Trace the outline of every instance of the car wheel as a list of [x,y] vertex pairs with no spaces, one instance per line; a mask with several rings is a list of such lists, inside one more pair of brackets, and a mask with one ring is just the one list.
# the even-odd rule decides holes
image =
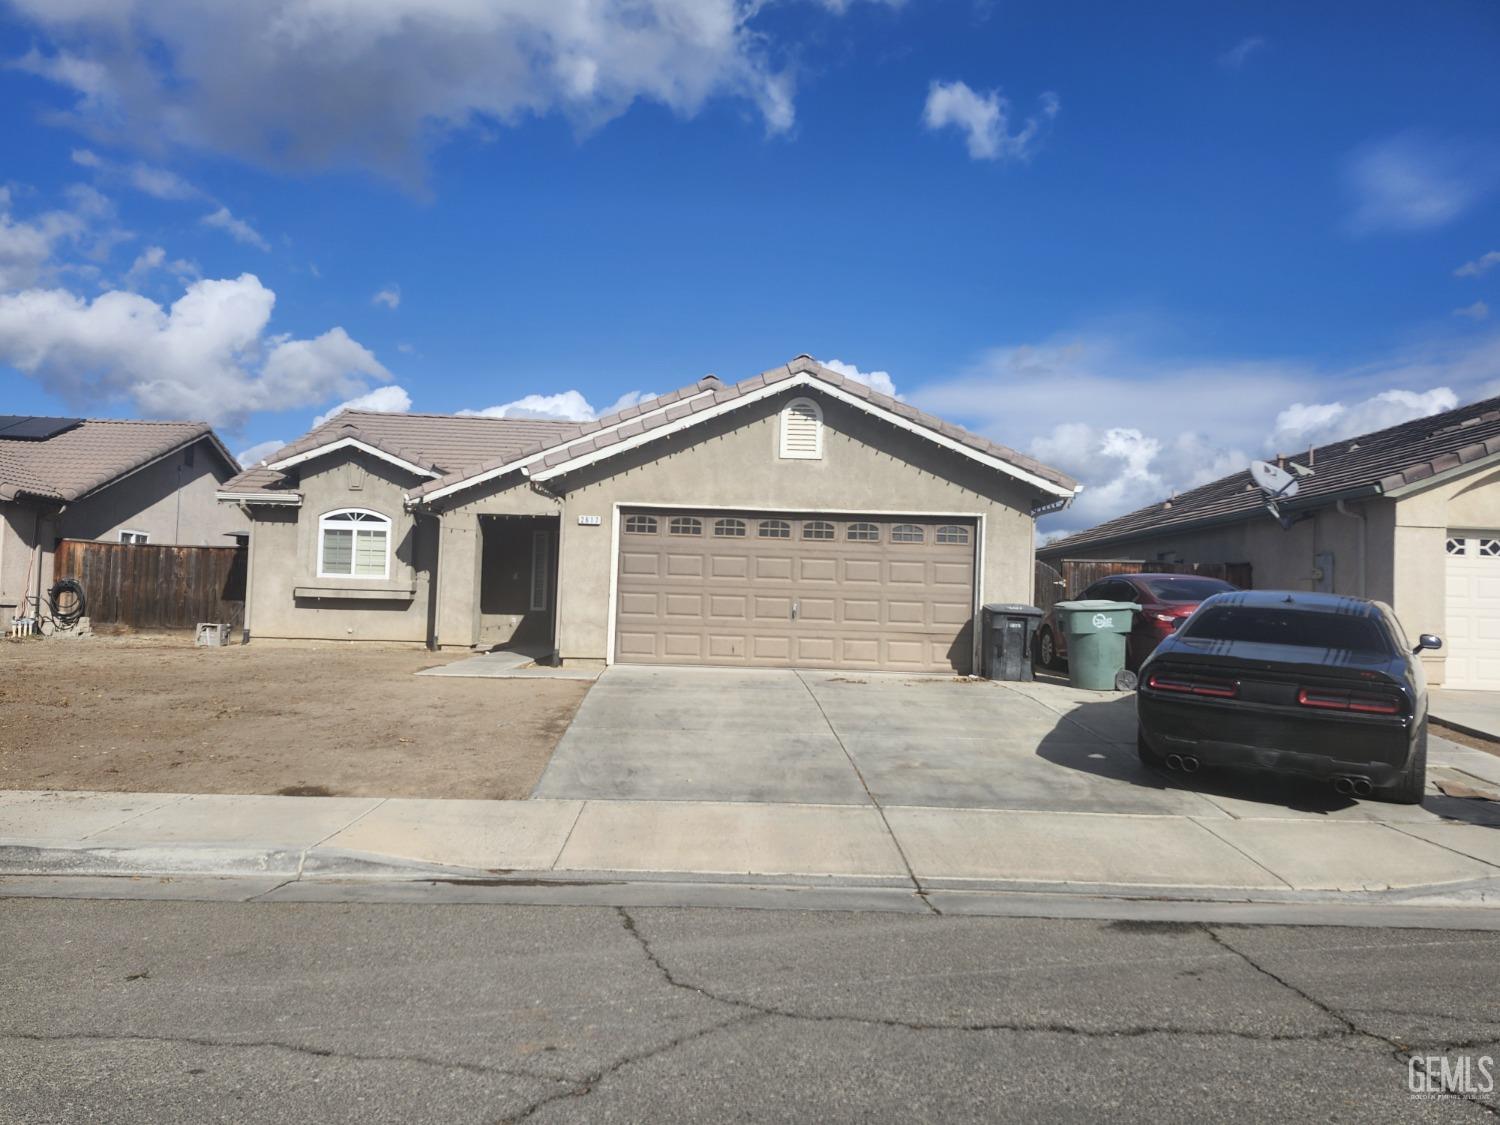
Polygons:
[[1137,742],[1137,749],[1138,757],[1144,765],[1153,768],[1165,768],[1165,759],[1151,748],[1142,730],[1138,727]]
[[1419,804],[1424,796],[1428,740],[1427,723],[1424,719],[1408,764],[1401,777],[1395,784],[1377,791],[1375,795],[1380,799],[1391,803],[1408,804]]
[[1055,639],[1050,629],[1044,628],[1038,632],[1037,647],[1038,662],[1045,668],[1055,670],[1059,668],[1061,664],[1057,651]]

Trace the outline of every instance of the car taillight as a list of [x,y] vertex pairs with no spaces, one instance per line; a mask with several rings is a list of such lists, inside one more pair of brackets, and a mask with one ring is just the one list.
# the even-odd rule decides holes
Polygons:
[[1370,714],[1399,714],[1402,709],[1400,701],[1391,697],[1321,689],[1300,688],[1297,698],[1299,704],[1316,709],[1343,711]]
[[1159,691],[1222,698],[1237,698],[1239,685],[1236,681],[1222,680],[1198,677],[1153,673],[1148,678],[1148,687]]

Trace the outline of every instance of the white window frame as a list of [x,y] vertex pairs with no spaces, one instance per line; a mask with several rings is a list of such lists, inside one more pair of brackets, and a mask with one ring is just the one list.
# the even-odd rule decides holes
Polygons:
[[[350,579],[361,581],[380,581],[389,579],[394,522],[390,517],[373,510],[361,508],[343,508],[324,513],[319,519],[317,529],[317,577],[322,578]],[[357,542],[360,529],[358,521],[340,519],[353,515],[359,515],[382,524],[385,535],[384,568],[380,575],[365,575],[353,573],[357,551]],[[336,529],[347,529],[352,531],[350,573],[330,573],[326,571],[324,558],[325,532],[331,523]]]
[[149,544],[150,540],[149,533],[130,529],[120,529],[118,533],[118,542],[122,544],[141,545]]
[[[785,459],[822,459],[824,446],[824,416],[821,406],[811,398],[800,397],[789,401],[780,413],[780,458]],[[814,447],[812,451],[794,450],[789,447],[789,421],[795,412],[804,408],[810,412],[815,426],[814,435]]]

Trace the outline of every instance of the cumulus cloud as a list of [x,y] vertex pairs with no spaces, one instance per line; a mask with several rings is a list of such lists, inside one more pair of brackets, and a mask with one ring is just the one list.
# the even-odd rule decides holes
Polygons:
[[1243,68],[1251,55],[1267,45],[1267,40],[1262,36],[1257,35],[1243,38],[1231,48],[1219,56],[1218,61],[1221,67],[1231,70],[1239,70]]
[[893,379],[889,373],[883,370],[862,372],[854,364],[848,364],[836,359],[819,361],[830,370],[868,386],[873,390],[894,398],[898,397]]
[[180,281],[194,280],[199,276],[199,270],[195,263],[182,259],[168,260],[165,248],[157,245],[152,245],[145,248],[135,259],[125,275],[124,282],[126,288],[134,289],[139,287],[149,276],[158,271],[166,270]]
[[[1252,458],[1291,453],[1449,409],[1462,402],[1500,394],[1500,335],[1447,337],[1359,364],[1330,369],[1299,360],[1171,359],[1131,339],[1095,332],[989,351],[956,376],[907,391],[912,402],[1031,454],[1079,479],[1086,487],[1071,509],[1044,521],[1051,530],[1077,530],[1245,468]],[[1049,425],[1037,421],[1062,416],[1069,420]]]
[[1496,265],[1500,265],[1500,250],[1487,252],[1475,259],[1459,266],[1454,272],[1455,277],[1480,277]]
[[313,419],[311,429],[319,427],[343,410],[358,410],[385,413],[407,413],[411,409],[412,401],[407,391],[398,385],[389,385],[377,388],[344,401]]
[[383,305],[391,310],[395,310],[399,307],[401,300],[400,287],[393,284],[382,288],[372,296],[371,303],[377,305]]
[[247,222],[234,216],[227,206],[221,206],[215,211],[202,217],[200,221],[203,225],[222,230],[237,242],[257,248],[263,251],[269,251],[270,247],[266,239]]
[[[122,5],[115,0],[15,0],[13,8],[40,42],[20,64],[73,92],[70,121],[91,134],[143,145],[162,143],[207,148],[279,167],[361,166],[407,178],[427,150],[456,129],[512,124],[527,117],[561,112],[581,129],[596,128],[644,100],[690,118],[710,99],[731,98],[755,106],[769,133],[786,132],[795,122],[793,77],[767,32],[750,26],[763,6],[750,0],[495,0],[393,0],[360,4],[285,0],[275,3],[200,3],[184,0]],[[847,5],[825,0],[824,8],[835,15]]]
[[1345,172],[1354,207],[1347,224],[1353,233],[1407,232],[1440,227],[1464,214],[1495,185],[1500,168],[1493,153],[1462,142],[1437,143],[1416,133],[1405,133],[1360,148],[1348,160]]
[[266,334],[276,296],[251,273],[235,279],[195,280],[169,308],[135,293],[113,290],[87,301],[63,289],[34,288],[0,296],[0,360],[29,375],[76,408],[96,407],[101,401],[124,400],[144,416],[200,419],[236,430],[251,412],[308,406],[365,392],[368,380],[387,382],[391,376],[372,354],[338,326],[311,340]]
[[1488,306],[1483,300],[1477,300],[1469,305],[1453,310],[1453,315],[1469,319],[1477,322],[1488,318],[1490,311]]
[[457,412],[463,416],[506,418],[521,418],[583,422],[596,420],[655,397],[654,393],[636,391],[628,392],[604,409],[596,410],[579,391],[571,389],[563,392],[546,395],[532,393],[513,401],[480,409],[468,409]]
[[969,155],[975,160],[1029,159],[1045,125],[1058,115],[1061,102],[1053,92],[1041,94],[1039,114],[1028,117],[1019,130],[1011,132],[1011,104],[997,89],[980,94],[961,81],[948,83],[932,81],[924,107],[923,120],[927,129],[934,131],[952,127],[964,134]]
[[236,455],[237,460],[243,468],[250,468],[260,464],[270,455],[288,443],[280,439],[272,439],[254,444]]

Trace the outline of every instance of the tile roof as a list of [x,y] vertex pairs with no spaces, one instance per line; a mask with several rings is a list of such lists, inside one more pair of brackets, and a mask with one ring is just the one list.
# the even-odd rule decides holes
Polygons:
[[472,471],[497,456],[508,458],[541,444],[545,447],[577,431],[577,424],[557,421],[430,414],[401,414],[346,410],[227,482],[219,491],[238,494],[284,494],[294,487],[293,477],[265,466],[349,437],[439,474]]
[[[867,385],[840,375],[804,355],[790,362],[730,386],[710,376],[688,386],[592,422],[578,425],[572,434],[560,434],[549,444],[543,443],[521,453],[521,457],[547,451],[538,463],[543,469],[555,468],[572,460],[721,405],[799,375],[809,375],[945,437],[1069,490],[1075,486],[1075,480],[1025,455],[918,410],[904,402],[871,390]],[[463,483],[469,477],[501,468],[507,461],[499,457],[473,472],[454,472],[413,489],[413,498]]]
[[[1068,490],[1075,486],[1073,479],[1031,458],[927,414],[820,365],[809,357],[801,357],[736,384],[728,385],[713,376],[590,422],[568,422],[346,411],[266,459],[272,463],[351,437],[441,475],[409,490],[413,500],[484,477],[525,458],[536,457],[539,468],[553,468],[615,444],[800,375],[808,375],[954,441]],[[288,495],[295,483],[285,474],[260,466],[240,474],[220,490],[239,495]]]
[[10,500],[22,497],[61,503],[73,502],[125,474],[205,436],[232,469],[238,466],[205,422],[89,420],[43,441],[0,440],[0,499]]
[[[1279,503],[1287,513],[1322,506],[1357,493],[1376,494],[1390,492],[1491,455],[1500,454],[1500,398],[1493,398],[1281,458],[1289,469],[1293,463],[1313,470],[1310,476],[1292,470],[1300,485],[1296,498]],[[1096,547],[1161,531],[1208,522],[1216,523],[1265,515],[1263,496],[1253,483],[1247,469],[1045,545],[1037,553],[1053,557],[1080,547]]]

